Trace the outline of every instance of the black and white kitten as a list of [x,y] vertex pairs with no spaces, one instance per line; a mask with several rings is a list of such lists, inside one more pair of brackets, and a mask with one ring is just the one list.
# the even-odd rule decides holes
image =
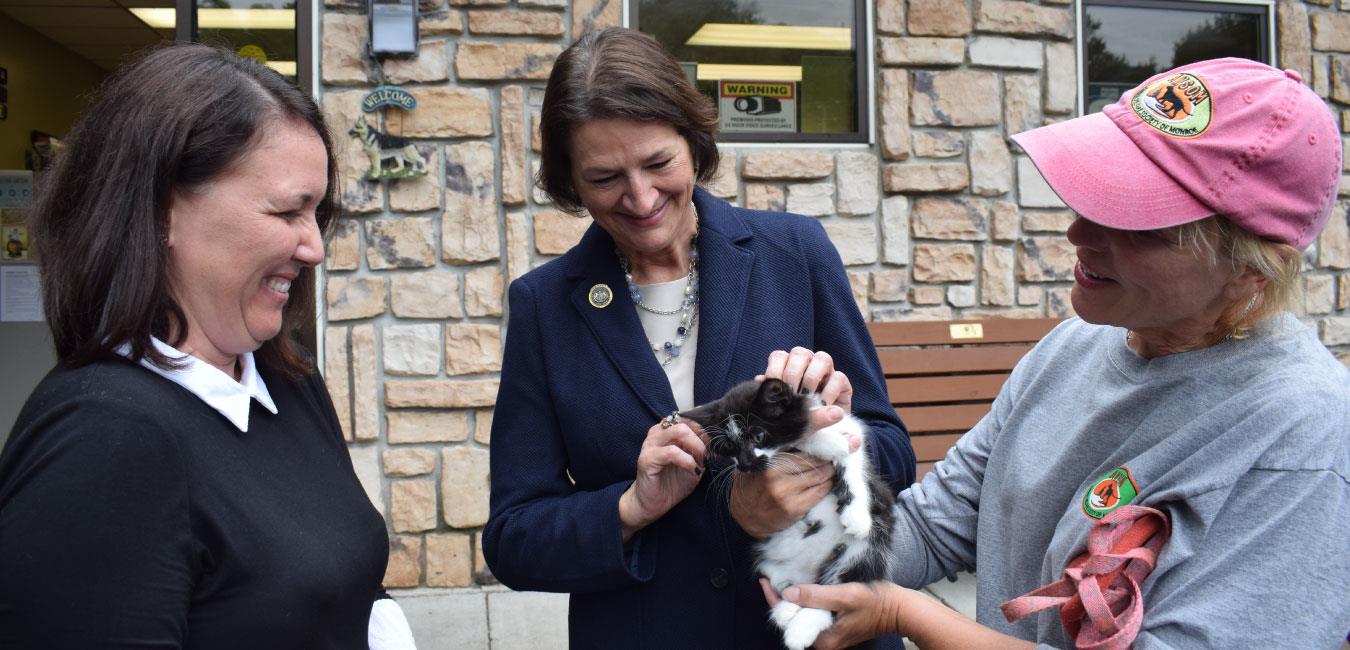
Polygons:
[[[888,578],[891,532],[895,520],[893,493],[876,475],[868,459],[864,423],[850,415],[835,424],[811,433],[809,429],[809,412],[824,405],[813,395],[794,392],[783,380],[766,379],[762,382],[748,381],[734,387],[720,399],[679,414],[698,423],[709,437],[708,450],[711,456],[733,460],[736,472],[765,472],[779,456],[800,452],[834,462],[836,472],[833,489],[801,520],[757,544],[758,570],[778,592],[793,584],[832,584],[880,580]],[[812,645],[818,634],[834,623],[831,612],[782,601],[771,611],[771,618],[783,632],[785,645],[792,650],[800,650]],[[849,434],[865,441],[857,451],[849,452]]]

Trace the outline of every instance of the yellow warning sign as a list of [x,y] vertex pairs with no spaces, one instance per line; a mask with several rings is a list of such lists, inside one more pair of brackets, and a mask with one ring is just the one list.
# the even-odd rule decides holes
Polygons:
[[797,110],[795,96],[796,84],[789,82],[777,82],[720,80],[719,85],[719,113],[721,130],[725,132],[768,132],[789,133],[797,131]]
[[736,97],[759,96],[770,97],[782,99],[791,99],[794,95],[794,84],[786,83],[740,82],[729,82],[721,83],[721,97]]

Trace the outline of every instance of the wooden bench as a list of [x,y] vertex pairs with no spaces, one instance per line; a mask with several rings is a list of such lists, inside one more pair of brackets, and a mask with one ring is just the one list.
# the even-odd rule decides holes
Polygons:
[[869,328],[879,355],[891,402],[909,431],[917,463],[916,479],[921,479],[958,439],[986,414],[1013,367],[1032,346],[1061,321],[1056,318],[871,323]]

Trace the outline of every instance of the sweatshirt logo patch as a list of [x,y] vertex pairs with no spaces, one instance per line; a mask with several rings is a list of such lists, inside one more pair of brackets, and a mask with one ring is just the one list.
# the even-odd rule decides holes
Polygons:
[[1212,103],[1209,91],[1201,79],[1191,73],[1176,73],[1156,82],[1136,93],[1130,103],[1132,109],[1141,120],[1153,128],[1170,136],[1181,138],[1191,138],[1199,136],[1206,132],[1212,122]]
[[1131,504],[1138,494],[1138,489],[1128,469],[1122,466],[1109,472],[1093,484],[1084,495],[1082,505],[1085,515],[1095,519],[1100,519],[1119,506]]

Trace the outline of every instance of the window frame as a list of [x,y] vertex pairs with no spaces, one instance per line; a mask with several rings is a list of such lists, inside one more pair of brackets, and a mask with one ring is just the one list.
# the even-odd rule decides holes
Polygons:
[[[317,98],[315,91],[316,65],[315,17],[314,2],[310,0],[296,0],[296,84],[307,95]],[[197,17],[197,0],[175,0],[175,42],[189,43],[198,41]]]
[[1262,39],[1258,46],[1258,52],[1263,62],[1279,68],[1275,0],[1080,0],[1075,4],[1076,20],[1076,63],[1078,82],[1076,105],[1076,115],[1085,115],[1088,88],[1087,67],[1087,6],[1106,6],[1145,9],[1177,9],[1197,11],[1230,11],[1237,13],[1264,16],[1266,23]]
[[[851,0],[854,10],[856,27],[853,34],[854,50],[857,56],[855,68],[855,111],[854,115],[856,130],[850,133],[764,133],[718,132],[718,143],[728,145],[750,144],[831,145],[856,144],[872,144],[874,140],[874,111],[875,93],[873,78],[876,63],[873,54],[872,45],[874,38],[871,0]],[[639,0],[624,0],[624,24],[630,28],[640,31]]]

